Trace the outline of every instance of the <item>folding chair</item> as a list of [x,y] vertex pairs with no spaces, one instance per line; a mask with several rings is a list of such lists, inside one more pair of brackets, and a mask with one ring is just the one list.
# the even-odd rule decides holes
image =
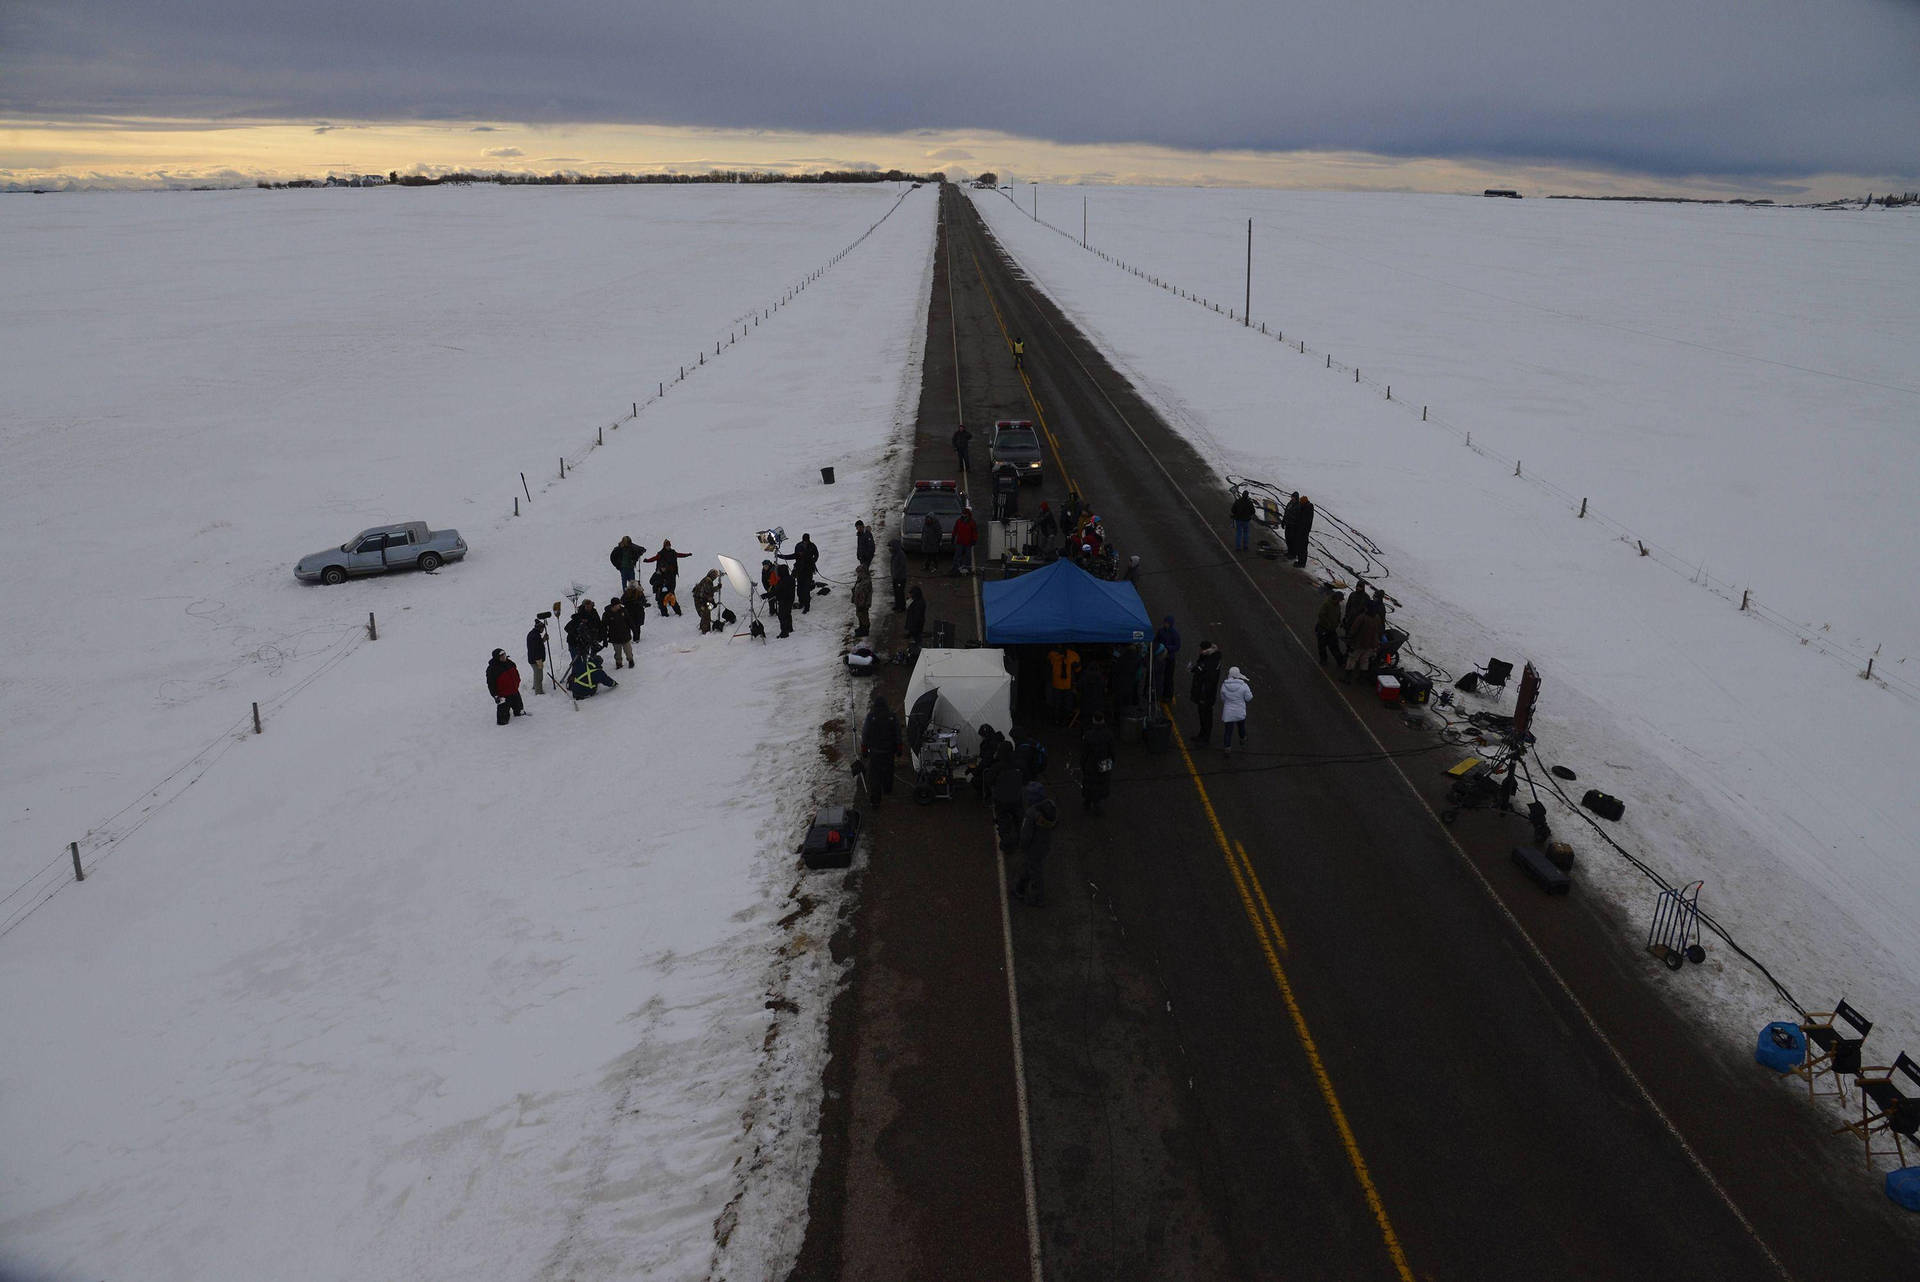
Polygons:
[[[1912,1139],[1920,1151],[1920,1065],[1903,1051],[1890,1066],[1862,1067],[1856,1079],[1861,1091],[1861,1120],[1836,1129],[1835,1134],[1851,1132],[1863,1139],[1869,1169],[1876,1155],[1894,1156],[1900,1166],[1905,1167],[1904,1142]],[[1875,1150],[1875,1135],[1892,1136],[1895,1148]]]
[[[1872,1022],[1859,1014],[1842,999],[1833,1011],[1809,1013],[1800,1026],[1808,1041],[1807,1059],[1790,1071],[1808,1081],[1810,1098],[1823,1094],[1831,1094],[1845,1103],[1846,1097],[1842,1076],[1857,1076],[1862,1070],[1862,1044],[1872,1028]],[[1832,1078],[1832,1091],[1817,1090],[1817,1081],[1822,1075]]]

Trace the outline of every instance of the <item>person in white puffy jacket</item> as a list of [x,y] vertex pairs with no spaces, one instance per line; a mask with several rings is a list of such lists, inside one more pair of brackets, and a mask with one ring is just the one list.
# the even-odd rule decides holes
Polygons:
[[1221,716],[1223,728],[1224,751],[1231,753],[1236,728],[1243,747],[1246,740],[1246,722],[1248,705],[1253,697],[1251,686],[1238,667],[1231,667],[1226,680],[1220,685]]

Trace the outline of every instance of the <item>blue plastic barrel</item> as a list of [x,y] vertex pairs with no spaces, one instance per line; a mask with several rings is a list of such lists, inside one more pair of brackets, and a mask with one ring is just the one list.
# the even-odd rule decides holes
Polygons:
[[1885,1179],[1885,1190],[1890,1199],[1909,1211],[1920,1211],[1920,1167],[1906,1167],[1889,1172]]

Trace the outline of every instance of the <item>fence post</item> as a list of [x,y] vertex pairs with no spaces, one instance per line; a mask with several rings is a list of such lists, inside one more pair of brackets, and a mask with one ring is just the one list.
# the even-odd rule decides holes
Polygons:
[[257,735],[262,733],[262,727],[258,702],[252,703],[252,715],[254,731]]
[[1588,499],[1583,497],[1580,510],[1578,516],[1583,519],[1587,512]]
[[1391,400],[1391,385],[1387,385],[1386,392],[1386,399]]
[[524,471],[519,473],[523,483],[523,489],[526,493],[530,504],[530,489],[527,482]]
[[1750,589],[1743,589],[1743,594],[1740,609],[1743,613],[1747,610],[1750,596]]
[[1649,551],[1643,541],[1636,540],[1636,544],[1638,548],[1640,556],[1645,557],[1650,555]]
[[1331,368],[1331,357],[1329,352],[1326,358],[1326,368],[1329,369]]
[[560,478],[565,480],[566,472],[566,463],[565,463],[564,455],[560,457]]
[[85,881],[85,876],[77,849],[77,842],[70,842],[69,845],[76,881]]
[[1354,381],[1357,385],[1361,380],[1361,370],[1356,366],[1354,371],[1355,377]]
[[1521,464],[1519,460],[1516,460],[1516,467],[1513,475],[1516,477],[1521,477]]
[[367,628],[369,640],[378,640],[377,625],[374,613],[370,611],[369,614]]
[[519,496],[513,496],[513,515],[517,518],[520,514],[520,501]]
[[604,432],[602,428],[596,427],[596,445],[604,445]]
[[1422,412],[1422,421],[1424,422],[1428,421],[1428,407],[1423,405]]
[[629,417],[637,418],[638,408],[637,402],[632,402],[632,412]]

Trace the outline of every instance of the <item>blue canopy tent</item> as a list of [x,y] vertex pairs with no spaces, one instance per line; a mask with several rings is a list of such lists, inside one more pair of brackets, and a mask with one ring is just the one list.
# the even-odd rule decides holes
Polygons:
[[982,583],[987,646],[1001,646],[1064,643],[1142,643],[1152,636],[1152,625],[1143,602],[1132,584],[1099,580],[1064,559],[1037,571],[1009,580]]

